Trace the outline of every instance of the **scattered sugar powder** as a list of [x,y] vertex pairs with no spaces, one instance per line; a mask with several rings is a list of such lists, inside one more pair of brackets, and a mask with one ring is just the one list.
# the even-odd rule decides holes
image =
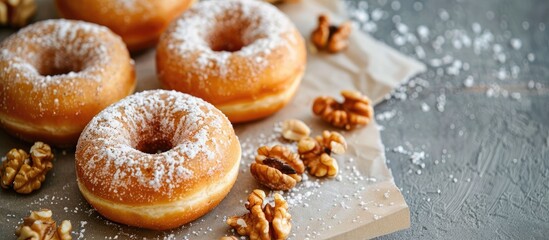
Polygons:
[[395,117],[396,115],[396,110],[390,110],[392,111],[388,111],[376,114],[376,119],[380,121],[389,120]]
[[470,74],[464,81],[464,86],[468,88],[472,87],[474,84],[474,79]]
[[[82,170],[83,178],[100,188],[116,196],[125,197],[120,194],[128,189],[136,187],[131,185],[136,180],[142,189],[148,189],[168,196],[172,193],[172,189],[179,186],[181,182],[192,177],[205,178],[210,177],[219,170],[220,164],[204,164],[193,159],[199,155],[205,157],[205,161],[222,161],[213,157],[221,154],[236,138],[231,137],[230,123],[216,108],[200,99],[181,93],[173,91],[156,90],[142,92],[128,97],[104,110],[93,119],[82,133],[81,142],[88,142],[77,147],[77,164]],[[156,139],[174,146],[167,151],[154,154],[144,153],[137,149],[143,140]],[[149,201],[141,196],[132,196],[139,201]],[[162,184],[168,184],[168,188],[162,188]],[[176,116],[173,118],[166,118],[166,116]],[[101,184],[105,182],[110,184]]]
[[[333,229],[335,225],[362,223],[370,220],[366,218],[362,219],[356,214],[357,206],[363,211],[368,212],[376,208],[383,208],[392,206],[389,202],[392,196],[386,191],[378,193],[381,200],[366,200],[374,190],[371,184],[376,183],[378,179],[363,175],[359,169],[358,165],[361,161],[346,155],[335,156],[340,166],[338,176],[334,179],[315,178],[307,173],[302,174],[302,181],[289,191],[273,191],[267,192],[266,202],[272,202],[274,193],[279,193],[285,198],[292,212],[319,212],[311,218],[297,217],[292,220],[297,232],[304,230],[308,232],[304,235],[298,233],[296,236],[316,238]],[[242,151],[242,161],[241,172],[247,172],[255,157],[257,148],[263,146],[283,145],[295,152],[297,148],[297,143],[284,140],[281,136],[281,123],[273,125],[272,133],[260,133],[252,137],[241,139]],[[239,201],[244,204],[251,190],[247,189],[239,195],[243,198]],[[317,226],[313,232],[311,226]],[[340,188],[344,185],[353,187]],[[330,207],[326,208],[327,200]],[[340,216],[349,216],[344,218]]]
[[430,111],[430,108],[428,104],[424,102],[422,102],[421,105],[421,109],[423,112],[427,112]]

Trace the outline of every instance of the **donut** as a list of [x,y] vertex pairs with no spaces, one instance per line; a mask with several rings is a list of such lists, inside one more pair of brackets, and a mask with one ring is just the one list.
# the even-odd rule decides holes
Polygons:
[[218,205],[231,189],[238,174],[241,152],[240,144],[229,121],[220,111],[210,104],[198,98],[180,92],[163,90],[151,90],[132,95],[105,109],[92,119],[83,132],[77,144],[75,160],[78,186],[83,196],[101,215],[113,221],[133,226],[157,230],[165,230],[180,226],[202,216]]
[[89,121],[104,108],[132,93],[136,83],[133,63],[125,46],[120,38],[105,27],[85,22],[68,20],[47,20],[27,26],[0,43],[0,125],[9,133],[29,142],[42,141],[55,146],[66,147],[75,145],[81,132]]
[[228,0],[226,1],[205,1],[197,3],[171,24],[159,40],[156,58],[157,74],[164,88],[180,91],[199,97],[211,103],[221,110],[234,123],[255,120],[271,115],[286,105],[297,90],[305,69],[306,59],[306,51],[304,39],[290,20],[274,6],[260,1],[244,1]]
[[152,46],[157,42],[158,38],[172,20],[178,16],[192,4],[195,0],[77,0],[56,0],[56,4],[59,14],[64,18],[87,21],[106,26],[122,37],[130,51],[138,51]]

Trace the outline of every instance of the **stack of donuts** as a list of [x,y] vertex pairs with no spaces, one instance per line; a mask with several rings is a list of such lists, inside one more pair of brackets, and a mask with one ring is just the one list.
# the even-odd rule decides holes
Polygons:
[[[195,2],[191,0],[55,0],[61,19],[40,21],[23,28],[0,43],[0,125],[7,132],[25,141],[43,141],[59,147],[76,147],[75,158],[78,185],[83,196],[104,217],[120,223],[157,230],[175,228],[202,216],[218,205],[231,189],[237,177],[241,153],[240,145],[231,124],[256,120],[273,114],[285,106],[297,90],[305,69],[306,53],[304,40],[290,20],[275,7],[259,1],[233,0]],[[130,54],[156,47],[157,76],[165,90],[151,90],[133,94],[136,84],[134,65]]]

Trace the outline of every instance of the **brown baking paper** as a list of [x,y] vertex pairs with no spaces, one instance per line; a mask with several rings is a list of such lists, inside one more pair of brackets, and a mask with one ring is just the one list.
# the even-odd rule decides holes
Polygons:
[[[423,65],[401,54],[355,29],[351,35],[349,49],[339,54],[309,53],[306,75],[296,95],[289,105],[276,114],[264,120],[234,126],[243,147],[241,171],[234,187],[224,201],[210,213],[195,221],[180,228],[163,232],[150,231],[116,224],[103,218],[89,206],[81,196],[76,185],[74,166],[74,150],[57,150],[54,168],[39,191],[27,196],[19,195],[12,191],[0,191],[0,232],[2,236],[10,236],[18,222],[32,210],[43,208],[52,208],[55,220],[71,220],[73,227],[73,237],[84,239],[154,239],[158,238],[179,239],[217,239],[222,236],[234,234],[225,223],[226,217],[245,214],[244,204],[250,191],[261,187],[251,176],[248,169],[255,155],[255,150],[261,145],[283,144],[295,149],[295,143],[284,142],[279,136],[279,122],[292,118],[301,119],[311,127],[315,136],[323,130],[340,130],[331,128],[312,114],[311,108],[314,98],[320,95],[338,96],[341,89],[355,89],[364,93],[377,103],[395,87],[425,69]],[[289,200],[293,226],[291,239],[323,239],[327,238],[350,239],[363,239],[375,237],[409,227],[410,223],[408,206],[394,183],[392,175],[385,162],[384,147],[381,141],[378,125],[374,121],[366,127],[342,133],[347,139],[349,148],[347,153],[337,157],[340,169],[338,177],[334,179],[318,179],[309,176],[292,191],[282,194]],[[316,25],[318,13],[328,13],[336,23],[345,19],[345,10],[340,1],[326,0],[303,0],[299,3],[283,5],[281,9],[290,16],[306,39]],[[154,65],[154,50],[135,56],[138,81],[138,91],[159,88]],[[5,153],[14,147],[28,149],[28,145],[0,131],[0,152]],[[37,16],[41,19],[53,16],[52,1],[38,1],[40,11]]]

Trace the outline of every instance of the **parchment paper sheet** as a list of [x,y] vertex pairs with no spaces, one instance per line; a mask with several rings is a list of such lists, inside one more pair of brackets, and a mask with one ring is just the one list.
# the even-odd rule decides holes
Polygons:
[[[280,142],[274,127],[278,122],[291,118],[301,119],[311,126],[315,135],[326,129],[335,130],[312,115],[311,108],[314,97],[321,95],[338,96],[341,89],[358,89],[377,103],[395,87],[425,69],[423,65],[399,53],[355,29],[351,36],[349,49],[343,53],[332,55],[320,53],[309,53],[306,74],[297,94],[291,103],[280,112],[264,120],[234,126],[243,146],[243,161],[237,183],[224,201],[212,212],[184,227],[166,232],[155,232],[118,225],[105,220],[92,210],[81,196],[76,185],[74,169],[74,150],[57,151],[53,170],[40,190],[28,196],[19,195],[11,191],[0,191],[0,235],[7,237],[11,235],[18,221],[28,215],[28,211],[43,208],[53,209],[55,220],[67,219],[72,221],[74,232],[73,236],[85,239],[118,239],[167,238],[215,239],[231,233],[224,221],[225,216],[240,215],[245,213],[244,203],[249,192],[255,188],[261,188],[250,175],[248,167],[253,160],[254,150],[261,144],[272,144]],[[291,202],[290,212],[293,217],[292,239],[317,238],[366,239],[392,232],[409,227],[409,210],[386,165],[384,151],[377,125],[374,121],[366,127],[348,132],[342,132],[347,139],[349,148],[347,153],[337,157],[340,169],[339,178],[330,180],[317,180],[312,177],[298,186],[297,190],[284,194]],[[290,16],[306,39],[315,26],[319,13],[328,13],[337,22],[345,19],[345,11],[340,1],[330,0],[304,0],[299,3],[283,5],[281,9]],[[139,91],[158,88],[154,64],[154,50],[135,56]],[[0,153],[5,153],[14,147],[28,149],[29,145],[0,132]],[[52,0],[39,0],[39,19],[56,17]],[[292,145],[282,140],[281,144]],[[7,35],[3,31],[2,38]]]

